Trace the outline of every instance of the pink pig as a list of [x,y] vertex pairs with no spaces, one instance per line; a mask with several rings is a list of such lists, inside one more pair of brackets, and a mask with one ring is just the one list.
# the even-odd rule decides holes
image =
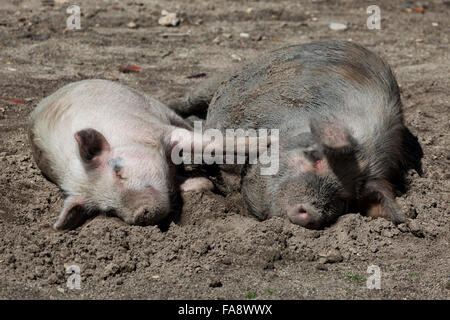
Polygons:
[[[44,175],[60,186],[67,196],[54,228],[58,230],[68,229],[78,226],[93,211],[112,212],[127,223],[141,225],[156,224],[168,215],[171,209],[171,196],[176,192],[175,183],[175,167],[170,158],[173,147],[177,145],[193,152],[193,132],[190,124],[160,102],[149,96],[121,84],[104,80],[86,80],[69,84],[41,101],[31,115],[29,134],[35,160]],[[182,187],[199,189],[211,188],[212,184],[205,178],[185,181]],[[256,146],[255,140],[237,138],[227,143],[245,143],[246,147]],[[203,140],[200,150],[204,149],[206,145]]]

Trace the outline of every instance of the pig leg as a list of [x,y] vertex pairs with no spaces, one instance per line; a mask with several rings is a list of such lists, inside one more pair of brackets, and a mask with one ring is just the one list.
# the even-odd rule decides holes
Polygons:
[[183,117],[186,117],[192,115],[199,115],[205,117],[209,104],[218,88],[225,80],[229,79],[237,68],[232,68],[230,71],[222,72],[206,80],[190,91],[183,97],[174,99],[167,103],[168,107]]
[[192,178],[185,178],[185,180],[181,183],[180,188],[182,192],[191,192],[189,191],[197,192],[210,191],[214,189],[214,186],[212,182],[208,179],[204,177],[194,177]]
[[168,108],[166,108],[166,113],[169,118],[170,124],[177,127],[193,131],[193,126],[191,123],[191,121],[184,119],[175,112],[172,110]]
[[400,223],[405,222],[405,217],[399,208],[395,201],[393,193],[392,188],[389,183],[385,180],[375,180],[369,181],[366,185],[366,189],[369,194],[367,198],[363,200],[365,209],[367,215],[373,217],[382,217],[387,219],[391,221],[396,224]]
[[190,151],[193,155],[195,151],[204,152],[206,148],[210,148],[212,146],[214,150],[220,149],[220,151],[224,156],[228,148],[227,147],[233,146],[234,154],[238,154],[242,150],[244,151],[244,155],[253,154],[257,154],[258,148],[263,142],[269,147],[274,138],[268,136],[264,138],[262,137],[224,137],[218,140],[214,138],[189,130],[175,127],[170,127],[165,130],[170,131],[165,135],[169,138],[166,144],[170,149],[170,154],[175,150],[171,150],[176,147],[177,151]]

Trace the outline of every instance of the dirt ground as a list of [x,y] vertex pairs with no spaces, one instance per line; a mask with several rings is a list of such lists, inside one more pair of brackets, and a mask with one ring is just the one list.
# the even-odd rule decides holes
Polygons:
[[[170,1],[166,0],[114,1],[77,1],[82,13],[80,30],[66,30],[67,4],[60,0],[52,6],[44,5],[40,1],[0,0],[0,299],[32,298],[71,299],[99,298],[180,299],[450,299],[449,123],[449,30],[450,1],[381,1],[381,30],[368,30],[366,8],[375,1],[247,1]],[[41,99],[70,82],[91,78],[115,80],[149,93],[164,102],[179,96],[205,78],[187,78],[205,72],[206,77],[268,51],[289,45],[324,39],[349,39],[362,44],[385,57],[394,69],[401,87],[406,122],[411,131],[418,136],[424,151],[423,176],[411,171],[408,177],[409,190],[396,200],[410,219],[397,227],[385,220],[364,217],[356,213],[343,216],[332,226],[320,231],[306,230],[278,217],[262,222],[245,215],[239,193],[227,197],[209,192],[183,194],[184,204],[181,220],[167,228],[130,226],[115,218],[98,216],[77,229],[66,233],[55,232],[52,228],[62,204],[63,196],[58,187],[44,179],[34,162],[26,134],[28,115]],[[381,290],[366,289],[367,267],[375,264],[381,269]],[[77,265],[81,271],[81,290],[67,288],[66,266]],[[163,9],[177,13],[181,23],[174,28],[157,24]],[[122,73],[119,66],[136,65],[143,69],[141,73]],[[346,23],[348,30],[335,32],[329,28],[330,22]]]

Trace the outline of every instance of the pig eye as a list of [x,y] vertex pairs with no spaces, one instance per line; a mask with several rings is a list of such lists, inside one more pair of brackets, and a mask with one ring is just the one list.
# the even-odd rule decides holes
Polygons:
[[122,176],[123,170],[123,159],[119,157],[115,158],[114,158],[108,161],[108,166],[113,169],[113,170],[118,178],[121,180],[127,180],[127,178]]

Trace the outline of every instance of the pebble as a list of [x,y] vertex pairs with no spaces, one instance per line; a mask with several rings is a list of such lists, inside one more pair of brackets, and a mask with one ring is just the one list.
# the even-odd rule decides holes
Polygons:
[[158,21],[159,24],[165,26],[177,26],[180,22],[180,20],[178,18],[176,13],[172,13],[165,11],[167,10],[162,10],[161,14],[162,16]]
[[347,25],[345,24],[339,23],[335,23],[333,22],[329,24],[329,28],[332,30],[337,31],[342,31],[347,30]]
[[436,22],[433,22],[432,25],[434,27],[436,27],[440,25]]
[[239,58],[239,56],[235,54],[231,54],[231,58],[235,61],[241,61],[242,60],[240,56]]
[[343,258],[341,254],[338,250],[331,250],[324,254],[319,254],[320,260],[319,258],[319,263],[323,264],[328,263],[335,263],[342,262],[343,260]]
[[133,29],[137,28],[137,24],[133,22],[129,22],[127,25],[128,28],[132,28]]
[[245,39],[250,38],[250,35],[247,33],[240,33],[240,37],[243,38],[247,38]]
[[55,274],[51,274],[47,279],[48,284],[54,284],[58,282],[58,278]]

